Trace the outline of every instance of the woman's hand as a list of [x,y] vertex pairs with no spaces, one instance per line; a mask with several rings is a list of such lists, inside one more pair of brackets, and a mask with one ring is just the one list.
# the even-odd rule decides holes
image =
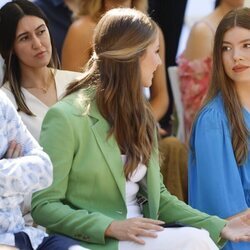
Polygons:
[[13,158],[17,158],[21,156],[22,156],[21,151],[22,151],[21,146],[21,145],[16,142],[17,141],[12,140],[9,145],[9,147],[6,153],[5,154],[4,158],[8,159]]
[[248,212],[242,215],[243,216],[238,216],[231,219],[228,222],[221,232],[221,236],[222,238],[236,242],[243,241],[250,241],[250,213],[248,209]]
[[157,236],[156,232],[154,231],[162,231],[164,228],[159,225],[164,224],[164,222],[162,221],[145,218],[130,218],[132,219],[128,219],[121,221],[114,221],[110,224],[105,233],[105,236],[114,238],[118,240],[134,241],[135,242],[139,244],[145,244],[144,240],[138,236],[142,236],[156,238]]

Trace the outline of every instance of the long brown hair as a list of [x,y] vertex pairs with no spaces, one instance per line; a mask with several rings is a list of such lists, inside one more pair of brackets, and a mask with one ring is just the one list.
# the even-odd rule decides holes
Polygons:
[[[77,1],[79,6],[78,11],[79,12],[75,14],[78,16],[86,15],[90,15],[93,19],[97,21],[100,19],[101,15],[103,15],[105,11],[104,6],[104,1],[106,0],[75,0]],[[134,8],[145,13],[147,13],[148,5],[148,0],[132,0],[131,3],[131,8]]]
[[94,35],[94,53],[89,62],[89,69],[86,73],[84,78],[78,82],[72,84],[68,87],[66,95],[70,94],[89,85],[95,86],[96,90],[95,99],[100,112],[110,125],[110,130],[108,136],[114,135],[122,153],[126,154],[127,158],[125,165],[125,174],[127,178],[136,168],[139,162],[148,163],[152,151],[155,147],[155,122],[150,107],[143,94],[143,87],[141,83],[141,72],[139,60],[144,53],[147,47],[153,42],[157,35],[157,28],[155,23],[144,14],[136,10],[124,8],[110,10],[103,16],[97,25]]
[[223,101],[226,114],[229,121],[231,132],[231,139],[236,160],[238,165],[241,165],[246,160],[248,152],[248,138],[249,132],[245,124],[245,123],[242,111],[242,105],[236,90],[234,83],[228,76],[225,71],[223,66],[222,55],[222,50],[224,34],[230,29],[234,27],[241,27],[250,30],[250,8],[241,8],[233,10],[226,14],[220,23],[217,29],[215,36],[213,54],[213,64],[211,82],[203,107],[208,103],[220,92],[223,100]]
[[13,51],[14,44],[15,40],[17,27],[20,20],[25,16],[29,15],[38,17],[42,19],[45,23],[49,31],[50,36],[51,40],[52,50],[52,56],[50,62],[48,66],[56,68],[60,67],[59,66],[59,62],[57,54],[48,24],[48,20],[40,9],[33,3],[27,0],[15,0],[5,4],[0,11],[0,53],[4,59],[5,67],[3,80],[2,85],[8,82],[10,86],[11,91],[14,96],[18,109],[18,111],[21,111],[29,115],[34,115],[30,110],[26,104],[23,94],[21,90],[21,85],[20,81],[21,77],[21,73],[19,65],[19,60]]

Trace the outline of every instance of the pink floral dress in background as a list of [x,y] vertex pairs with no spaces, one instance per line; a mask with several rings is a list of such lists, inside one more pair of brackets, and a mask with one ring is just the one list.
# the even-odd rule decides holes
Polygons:
[[178,62],[178,71],[180,79],[180,88],[182,101],[184,109],[184,120],[185,128],[186,140],[188,140],[194,118],[202,103],[207,92],[211,75],[212,61],[211,57],[208,57],[202,60],[199,59],[191,61],[187,60],[182,54],[178,59],[177,64]]

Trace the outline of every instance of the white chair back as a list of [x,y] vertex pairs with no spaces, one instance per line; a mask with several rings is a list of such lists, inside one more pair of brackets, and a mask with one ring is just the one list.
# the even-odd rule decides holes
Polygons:
[[185,136],[184,117],[184,110],[181,98],[180,86],[180,82],[178,72],[178,67],[176,66],[169,66],[168,68],[168,72],[169,76],[170,84],[172,90],[174,101],[177,113],[178,123],[177,133],[176,136],[180,141],[184,143],[185,141]]

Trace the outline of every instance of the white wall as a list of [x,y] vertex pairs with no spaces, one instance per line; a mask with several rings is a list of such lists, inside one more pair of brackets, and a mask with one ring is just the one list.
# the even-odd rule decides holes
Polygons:
[[250,7],[250,0],[245,0],[244,2],[244,6],[249,7]]

